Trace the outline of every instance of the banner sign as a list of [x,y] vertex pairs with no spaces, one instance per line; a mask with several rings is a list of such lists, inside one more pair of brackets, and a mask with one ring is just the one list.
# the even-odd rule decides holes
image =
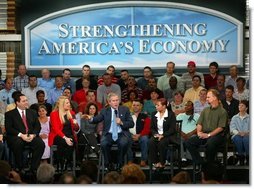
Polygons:
[[76,68],[80,69],[84,64],[88,64],[94,69],[105,69],[106,66],[112,64],[119,68],[137,69],[149,65],[154,69],[159,68],[165,68],[166,62],[171,61],[175,62],[178,67],[186,67],[187,62],[191,60],[195,61],[199,67],[207,67],[211,61],[217,61],[221,66],[227,67],[233,64],[241,66],[243,57],[243,26],[241,22],[229,16],[217,11],[201,7],[176,3],[160,2],[143,2],[114,2],[88,5],[71,8],[50,14],[36,20],[26,26],[25,31],[26,64],[28,68],[40,68],[44,67],[57,69],[63,67]]

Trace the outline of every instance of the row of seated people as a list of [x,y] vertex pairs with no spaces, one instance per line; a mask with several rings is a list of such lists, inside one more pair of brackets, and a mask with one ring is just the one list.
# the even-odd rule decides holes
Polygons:
[[[123,155],[128,151],[130,142],[131,134],[128,130],[134,126],[133,119],[130,115],[128,108],[118,107],[120,102],[118,95],[110,93],[108,97],[109,107],[102,110],[98,115],[94,117],[96,110],[96,104],[89,106],[89,110],[81,117],[89,120],[88,123],[92,122],[97,123],[103,121],[103,125],[106,125],[102,130],[101,148],[106,160],[106,165],[110,160],[109,146],[116,140],[122,152],[119,153],[118,160],[119,165],[123,165]],[[45,148],[41,143],[38,137],[40,130],[34,114],[29,110],[25,111],[30,120],[25,124],[22,113],[17,110],[24,110],[28,107],[27,96],[20,94],[15,97],[15,101],[17,105],[17,109],[6,113],[5,118],[5,125],[7,133],[7,143],[14,153],[18,167],[22,167],[21,159],[22,149],[22,145],[28,143],[32,145],[35,143],[37,147],[36,155],[31,157],[38,158],[43,151],[47,154]],[[45,142],[44,146],[55,144],[60,145],[58,152],[58,157],[70,159],[71,150],[73,150],[73,145],[77,143],[77,138],[75,133],[78,129],[77,122],[73,117],[75,113],[70,111],[71,106],[69,98],[61,96],[56,105],[55,110],[51,114],[50,120],[51,124],[51,130],[47,139],[47,133],[42,132],[40,136]],[[159,99],[156,104],[156,110],[151,117],[151,124],[146,127],[146,133],[150,125],[152,136],[149,143],[150,160],[154,163],[156,167],[163,167],[165,163],[165,147],[156,147],[156,145],[166,145],[171,141],[170,137],[174,134],[175,115],[166,108],[168,104],[166,100]],[[240,118],[245,120],[241,122],[236,118],[232,120],[232,132],[238,144],[237,148],[239,155],[244,156],[244,152],[248,158],[248,136],[249,118],[246,112],[248,106],[244,101],[239,104],[243,107],[239,114]],[[218,127],[218,125],[211,124],[203,133],[202,126],[200,131],[200,125],[194,115],[188,116],[188,106],[192,107],[193,113],[193,104],[189,100],[186,105],[186,114],[191,121],[197,122],[197,133],[200,138],[208,141],[219,133],[211,131],[211,125]],[[117,114],[120,117],[115,118],[117,125],[121,125],[117,131],[119,133],[116,139],[112,139],[113,131],[111,117]],[[46,108],[39,108],[39,118],[41,125],[50,121],[46,115]],[[195,129],[190,132],[183,133],[183,139],[188,141],[196,133]],[[141,165],[144,165],[147,157],[147,150],[143,149]],[[34,169],[38,166],[38,159],[30,166]],[[214,92],[210,94],[218,100],[218,94]],[[133,141],[139,139],[139,136],[132,135]],[[110,115],[110,107],[115,109],[119,108],[116,113],[112,110]],[[190,151],[193,159],[193,150],[190,150],[186,145],[187,149]],[[211,105],[210,98],[208,94],[207,99]],[[160,156],[157,156],[156,150],[159,151]],[[90,113],[90,108],[93,109],[94,113]],[[218,114],[213,115],[213,121]],[[21,119],[13,119],[13,115],[15,117]],[[40,144],[43,150],[39,149]],[[141,106],[140,102],[137,102],[138,105]],[[94,127],[89,128],[94,131]],[[187,131],[191,130],[188,126]],[[49,131],[49,123],[47,128]],[[167,117],[163,114],[168,114]],[[169,123],[164,125],[164,122]],[[240,152],[240,147],[243,152]],[[81,130],[82,128],[82,121],[81,123]],[[136,126],[136,132],[138,130]]]
[[[164,96],[168,101],[172,100],[174,91],[180,91],[185,94],[184,101],[191,100],[194,102],[198,97],[199,92],[204,86],[206,89],[215,88],[221,92],[221,99],[224,98],[225,86],[232,85],[234,88],[234,98],[241,100],[249,100],[249,91],[245,86],[246,82],[244,78],[238,76],[238,68],[235,66],[231,66],[229,70],[230,75],[225,82],[225,76],[218,74],[218,65],[215,61],[209,65],[210,74],[208,74],[205,78],[202,73],[196,72],[196,62],[190,61],[187,66],[189,72],[182,74],[182,77],[174,74],[175,66],[174,62],[168,62],[166,66],[167,73],[157,79],[152,75],[152,69],[148,66],[144,68],[144,76],[136,81],[134,77],[129,75],[127,71],[121,71],[121,77],[118,81],[114,75],[115,71],[114,66],[109,66],[106,71],[106,73],[97,81],[100,83],[99,87],[94,85],[95,80],[90,75],[91,70],[89,65],[84,65],[82,69],[83,77],[76,81],[76,88],[75,85],[75,80],[70,78],[72,72],[68,69],[64,69],[62,75],[56,76],[55,80],[51,78],[49,70],[45,69],[42,70],[42,78],[37,79],[35,75],[26,76],[27,71],[24,65],[19,65],[18,70],[18,75],[13,82],[11,78],[6,78],[5,83],[5,88],[0,91],[0,100],[3,104],[4,108],[14,100],[11,97],[12,93],[16,90],[22,91],[28,98],[30,105],[38,102],[36,98],[36,92],[39,90],[43,90],[45,94],[45,98],[49,104],[54,105],[58,98],[62,94],[65,87],[69,87],[72,92],[72,100],[79,104],[86,101],[86,93],[90,88],[97,91],[96,98],[104,106],[106,103],[106,97],[109,92],[114,92],[121,96],[121,100],[124,104],[128,99],[129,91],[135,91],[139,98],[140,99],[145,101],[150,99],[151,90],[157,89],[160,98]],[[199,76],[193,80],[193,76]]]

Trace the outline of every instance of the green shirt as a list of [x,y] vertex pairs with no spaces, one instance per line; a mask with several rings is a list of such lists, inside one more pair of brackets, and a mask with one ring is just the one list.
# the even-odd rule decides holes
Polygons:
[[219,106],[215,108],[209,107],[206,108],[202,111],[197,123],[198,125],[199,123],[202,127],[202,132],[208,133],[219,127],[224,128],[226,127],[227,121],[227,113],[225,109],[220,105]]

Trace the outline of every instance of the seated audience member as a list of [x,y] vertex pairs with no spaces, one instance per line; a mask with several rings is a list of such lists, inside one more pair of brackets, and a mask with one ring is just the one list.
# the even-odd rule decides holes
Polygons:
[[153,77],[153,75],[151,67],[147,66],[146,65],[143,69],[143,77],[139,78],[137,82],[138,89],[139,88],[143,90],[148,86],[149,79]]
[[46,163],[41,163],[39,167],[38,168],[36,175],[37,180],[37,184],[52,184],[54,183],[55,169],[53,165]]
[[115,93],[108,93],[108,99],[109,107],[105,108],[101,110],[100,114],[94,117],[86,114],[85,117],[87,119],[92,123],[98,123],[103,121],[103,128],[101,142],[101,149],[104,156],[105,162],[105,167],[109,169],[109,163],[111,162],[111,158],[110,149],[113,144],[117,144],[118,148],[117,167],[118,170],[123,164],[124,156],[127,152],[129,146],[128,142],[129,143],[131,136],[129,129],[133,127],[134,125],[129,109],[123,106],[119,106],[120,101],[119,96]]
[[121,184],[123,180],[124,177],[116,171],[112,171],[107,173],[102,181],[102,184]]
[[40,105],[38,109],[38,113],[39,117],[38,118],[41,125],[41,130],[39,134],[39,135],[42,139],[45,144],[45,147],[44,152],[42,157],[42,161],[45,162],[50,158],[50,148],[48,144],[48,137],[50,130],[50,119],[47,115],[47,109],[44,105]]
[[92,182],[93,184],[92,179],[85,175],[82,175],[77,178],[77,182],[75,183],[80,184],[92,184]]
[[69,68],[65,68],[64,70],[63,68],[62,74],[63,80],[63,84],[64,88],[70,88],[73,93],[75,93],[76,90],[75,83],[74,79],[71,78],[71,70]]
[[39,106],[43,105],[44,106],[47,108],[47,116],[49,116],[52,110],[52,105],[46,102],[45,99],[45,92],[42,90],[38,90],[36,93],[36,97],[38,101],[38,103],[32,104],[30,107],[30,109],[32,109],[36,111],[37,113],[38,111]]
[[126,69],[120,71],[121,73],[120,74],[121,78],[120,78],[117,83],[120,87],[122,92],[127,86],[128,78],[129,78],[129,74],[128,70],[124,70]]
[[13,171],[11,167],[7,161],[1,160],[0,161],[0,183],[3,184],[21,184],[23,183],[21,179],[21,176],[15,171]]
[[179,89],[177,87],[177,78],[174,76],[172,76],[169,80],[169,88],[164,91],[163,90],[164,96],[167,100],[169,103],[173,101],[174,95],[178,90],[179,92]]
[[83,111],[84,111],[87,104],[91,102],[95,103],[96,104],[98,108],[98,111],[99,113],[102,108],[103,107],[101,103],[97,101],[96,100],[96,91],[89,89],[86,94],[86,101],[81,103],[80,105],[79,103],[78,110],[78,111],[83,113]]
[[91,70],[89,65],[83,65],[82,70],[82,77],[76,80],[76,91],[77,91],[83,88],[82,83],[83,77],[88,77],[90,81],[90,89],[95,90],[97,90],[98,85],[96,80],[94,76],[92,75],[91,74]]
[[207,94],[207,89],[202,89],[199,93],[199,100],[196,100],[194,103],[194,113],[201,114],[202,110],[207,107],[209,107],[209,105],[207,101],[206,102]]
[[67,164],[71,161],[72,157],[72,153],[75,147],[76,142],[77,144],[77,139],[76,135],[74,131],[78,131],[79,127],[75,118],[75,114],[71,109],[70,100],[65,96],[60,96],[53,111],[51,112],[50,117],[51,129],[49,135],[49,146],[56,145],[57,145],[57,155],[58,161],[61,165],[62,170],[64,165],[66,169]]
[[219,96],[220,100],[226,99],[225,98],[225,75],[221,74],[218,74],[217,79],[217,85],[213,88],[215,89],[219,92]]
[[8,105],[14,103],[14,99],[12,98],[12,94],[16,91],[13,87],[13,79],[11,78],[6,78],[4,81],[5,85],[4,89],[0,90],[0,100],[2,103],[4,111]]
[[119,97],[120,103],[121,101],[121,91],[120,86],[112,82],[112,78],[110,74],[109,73],[105,73],[103,76],[103,80],[104,84],[100,85],[97,89],[97,101],[101,103],[103,106],[107,106],[107,97],[109,93],[116,93]]
[[181,78],[183,82],[184,86],[184,90],[186,91],[188,89],[192,87],[192,77],[195,75],[199,75],[201,79],[201,86],[205,87],[204,86],[204,78],[203,73],[197,72],[196,69],[196,63],[193,61],[189,61],[187,65],[187,68],[188,72],[184,73],[183,73]]
[[149,158],[151,162],[152,163],[153,163],[155,168],[161,168],[165,167],[165,161],[168,143],[174,143],[175,133],[176,118],[173,112],[168,110],[167,107],[167,100],[164,98],[161,99],[159,99],[156,103],[156,109],[157,111],[152,113],[151,118],[151,130],[152,136],[149,141]]
[[233,96],[236,99],[240,101],[242,100],[246,100],[249,101],[249,90],[245,87],[246,83],[246,82],[245,78],[241,77],[238,77],[236,81],[237,88],[236,88],[234,93]]
[[78,90],[74,93],[72,98],[78,105],[86,101],[86,94],[88,91],[90,86],[90,82],[89,77],[83,77],[82,80],[82,89]]
[[245,157],[246,159],[246,164],[249,165],[249,143],[250,123],[250,117],[248,113],[247,114],[248,105],[248,101],[244,100],[243,100],[239,102],[239,113],[232,117],[230,124],[230,132],[232,135],[232,140],[234,144],[236,147],[237,152],[237,156],[238,156],[240,161],[240,165],[244,165]]
[[45,68],[41,70],[41,72],[42,78],[38,78],[38,86],[41,87],[46,90],[46,93],[49,94],[49,91],[55,87],[55,83],[54,78],[53,80],[50,76],[50,71],[47,69]]
[[181,139],[182,137],[181,151],[182,161],[191,160],[191,157],[188,151],[186,151],[186,149],[184,145],[183,146],[184,141],[188,140],[191,137],[197,133],[196,125],[200,114],[194,113],[193,103],[191,101],[187,101],[185,104],[185,113],[181,113],[177,115],[176,119],[178,120],[182,120],[183,121],[182,124]]
[[[97,142],[97,125],[102,123],[95,124],[97,123],[91,123],[87,120],[83,118],[82,120],[81,118],[80,129],[80,130],[78,134],[78,140],[79,144],[86,144],[87,146],[87,147],[80,145],[79,148],[79,157],[81,162],[84,156],[84,150],[87,149],[86,153],[90,154],[89,153],[92,148],[94,153],[95,151],[98,155],[99,149]],[[88,103],[85,109],[84,113],[92,117],[98,115],[98,108],[96,104],[92,102],[90,103]]]
[[217,76],[219,69],[218,63],[216,62],[211,62],[209,65],[209,74],[205,75],[204,78],[205,83],[205,87],[208,91],[208,89],[216,87],[217,83]]
[[150,100],[151,98],[151,91],[156,90],[158,90],[159,96],[159,98],[163,98],[164,96],[162,91],[157,88],[157,82],[155,77],[151,77],[148,81],[148,85],[146,87],[143,91],[143,101]]
[[[118,83],[118,79],[119,78],[115,77],[115,67],[113,65],[109,65],[106,70],[106,73],[110,75],[111,77],[112,83],[117,84]],[[102,76],[101,78],[99,78],[97,82],[98,83],[98,87],[99,86],[104,84],[104,80]]]
[[239,107],[238,109],[239,103],[239,101],[234,98],[233,97],[234,90],[233,86],[229,85],[228,87],[227,85],[225,92],[225,96],[226,98],[221,101],[224,109],[227,111],[228,117],[228,123],[230,123],[231,118],[239,112]]
[[[4,112],[7,112],[16,108],[16,103],[14,102],[12,104],[11,102],[8,106],[7,104],[6,111]],[[16,94],[17,95],[22,93],[19,91],[15,91],[12,93],[12,97],[14,101]]]
[[76,184],[76,178],[73,174],[69,172],[67,172],[63,173],[60,177],[58,185],[59,184]]
[[202,165],[201,171],[202,177],[202,181],[201,179],[202,184],[220,184],[222,181],[224,173],[224,169],[222,164],[220,162],[216,161],[212,162],[207,162]]
[[186,171],[182,171],[178,172],[173,178],[172,177],[171,184],[191,184],[191,179],[190,174]]
[[184,94],[180,91],[176,91],[178,92],[174,93],[174,97],[173,101],[169,102],[172,110],[174,112],[175,116],[176,116],[181,113],[184,113],[185,111],[185,106],[183,102],[183,96]]
[[53,89],[49,90],[49,92],[47,102],[51,104],[53,106],[54,106],[59,97],[62,95],[64,88],[63,84],[63,80],[62,76],[56,76],[55,79],[55,87]]
[[5,121],[6,135],[7,143],[9,148],[13,153],[15,157],[15,164],[19,170],[19,171],[24,168],[23,159],[23,152],[25,146],[29,146],[32,148],[32,152],[31,171],[35,172],[39,165],[42,156],[44,151],[45,145],[41,138],[39,137],[39,133],[41,129],[40,123],[39,123],[37,115],[33,110],[28,109],[28,101],[26,96],[22,94],[16,95],[14,100],[17,106],[15,109],[5,113]]
[[[146,165],[148,153],[148,144],[150,132],[150,123],[151,121],[147,114],[142,113],[142,104],[139,99],[135,99],[133,102],[132,107],[133,111],[132,116],[134,123],[134,127],[130,129],[130,133],[132,134],[132,143],[137,143],[138,146],[139,144],[141,151],[141,160],[140,165],[141,167],[145,167]],[[131,157],[133,156],[131,146],[130,144],[130,148],[128,154],[129,161],[132,161],[133,158]]]
[[71,101],[72,96],[72,92],[71,88],[67,87],[63,90],[63,94],[61,95],[68,97],[69,101],[70,99],[71,108],[77,115],[78,112],[78,106],[77,102],[76,102],[72,100]]
[[42,90],[43,90],[45,95],[45,99],[47,100],[47,95],[46,90],[42,88],[37,85],[37,77],[34,75],[30,75],[29,78],[29,83],[28,81],[29,86],[27,88],[23,88],[21,92],[28,98],[29,107],[30,106],[33,104],[38,103],[38,101],[36,97],[36,95],[37,91]]
[[195,101],[199,99],[199,92],[203,89],[204,89],[201,85],[201,80],[200,76],[196,75],[194,75],[192,79],[192,87],[186,90],[184,95],[183,102],[186,102],[190,100],[191,101],[194,103]]
[[151,97],[151,99],[146,101],[145,101],[143,109],[143,112],[149,116],[150,117],[153,112],[156,111],[156,104],[158,100],[159,95],[159,91],[156,89],[154,90],[152,90],[150,95]]
[[202,111],[197,123],[197,135],[193,136],[186,141],[185,140],[185,145],[187,149],[190,153],[193,161],[197,164],[202,164],[203,160],[200,155],[198,149],[201,144],[206,144],[206,153],[205,157],[208,162],[213,162],[215,159],[218,150],[218,146],[222,145],[225,141],[226,136],[224,132],[227,124],[227,113],[220,103],[219,98],[219,92],[214,89],[209,89],[207,95],[207,100],[210,105],[211,106],[206,108]]
[[128,164],[123,166],[121,171],[121,175],[125,178],[132,177],[136,177],[138,179],[136,184],[144,184],[146,179],[146,177],[142,169],[137,164],[131,163],[132,164]]
[[128,100],[128,95],[130,91],[134,91],[136,92],[138,96],[137,98],[140,98],[138,99],[143,100],[143,93],[142,89],[137,87],[136,85],[136,81],[134,77],[133,76],[129,76],[127,84],[129,85],[122,91],[121,96],[121,100],[122,98],[121,102],[124,103],[128,101],[129,99]]
[[124,104],[123,102],[123,106],[127,106],[125,107],[129,108],[130,112],[133,113],[133,109],[132,104],[133,106],[133,100],[138,98],[138,95],[135,90],[132,90],[128,92],[128,102],[127,100]]
[[235,89],[237,88],[236,81],[238,77],[238,69],[236,65],[231,65],[229,68],[229,73],[230,75],[226,80],[225,86],[232,85],[234,88]]

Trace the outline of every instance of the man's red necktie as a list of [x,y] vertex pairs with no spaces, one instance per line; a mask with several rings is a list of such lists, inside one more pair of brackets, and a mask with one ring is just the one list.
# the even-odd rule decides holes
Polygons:
[[28,133],[28,128],[26,116],[25,115],[23,110],[22,113],[22,119],[26,129],[26,133]]

